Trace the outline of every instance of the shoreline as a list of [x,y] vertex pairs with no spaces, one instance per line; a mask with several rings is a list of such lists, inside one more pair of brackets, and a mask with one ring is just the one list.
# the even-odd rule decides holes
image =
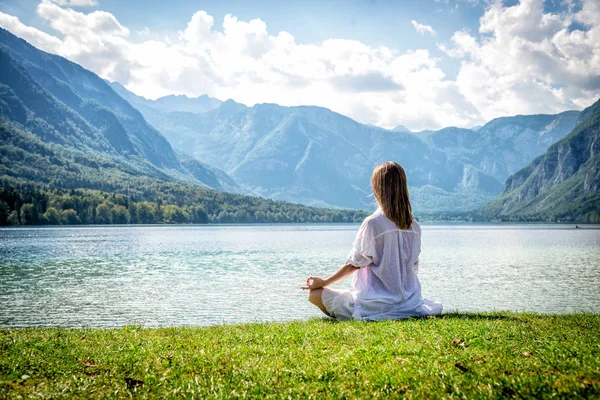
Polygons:
[[338,321],[332,318],[326,316],[320,317],[311,317],[300,319],[242,322],[229,322],[201,325],[146,325],[142,323],[135,323],[112,326],[70,326],[66,325],[12,326],[0,325],[0,331],[45,330],[94,331],[116,331],[130,329],[132,328],[146,330],[181,329],[194,329],[198,330],[220,328],[233,328],[245,326],[262,325],[278,325],[310,323],[312,321],[320,320],[324,322],[337,324],[368,323],[399,323],[410,320],[415,321],[426,319],[443,319],[450,318],[455,319],[490,318],[507,317],[505,316],[518,317],[545,318],[562,317],[595,316],[600,317],[600,310],[596,311],[578,311],[557,313],[526,311],[498,310],[499,311],[462,311],[450,310],[439,315],[433,316],[413,317],[405,319],[376,321],[357,321],[353,320],[345,321]]
[[[0,226],[0,230],[5,229],[53,228],[93,228],[96,227],[101,228],[148,227],[239,227],[262,226],[294,226],[298,227],[303,226],[360,226],[360,222],[283,222],[279,223],[275,222],[256,222],[252,223],[209,223],[205,224],[185,223],[168,223],[146,224],[64,224],[10,225]],[[419,223],[424,226],[449,225],[495,226],[545,225],[552,226],[571,226],[574,230],[576,225],[581,229],[600,229],[600,224],[596,223],[547,222],[543,221],[539,222],[525,221],[522,222],[516,221],[436,221],[420,220]]]

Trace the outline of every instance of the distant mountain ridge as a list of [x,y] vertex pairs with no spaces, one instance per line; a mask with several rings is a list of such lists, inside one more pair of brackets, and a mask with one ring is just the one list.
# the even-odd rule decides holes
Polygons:
[[486,218],[517,220],[540,220],[559,221],[600,222],[600,100],[581,113],[577,122],[571,133],[551,146],[544,154],[538,157],[525,167],[509,177],[498,199],[482,207],[479,213]]
[[135,94],[123,87],[120,83],[116,82],[106,81],[118,94],[139,110],[140,109],[147,111],[151,109],[161,112],[181,112],[202,113],[216,108],[223,104],[221,100],[206,95],[202,95],[198,97],[192,98],[185,95],[170,95],[159,98],[155,100],[151,100]]
[[[217,108],[203,113],[172,112],[156,109],[140,108],[147,119],[163,133],[175,148],[184,149],[194,156],[225,171],[249,192],[271,198],[322,206],[368,208],[374,203],[369,188],[369,178],[373,167],[382,161],[397,160],[407,169],[415,209],[425,212],[473,210],[491,200],[500,192],[507,177],[525,165],[570,131],[578,116],[577,111],[553,115],[521,116],[495,119],[476,131],[470,129],[448,128],[437,131],[412,132],[400,126],[396,132],[360,123],[324,108],[311,106],[284,107],[273,104],[258,104],[251,108],[228,99]],[[117,84],[112,87],[125,98],[136,96]]]
[[402,125],[399,125],[390,130],[397,132],[403,132],[410,133],[411,131],[406,127]]
[[509,176],[541,154],[550,146],[568,134],[576,123],[580,113],[576,111],[569,111],[554,115],[521,115],[497,118],[487,123],[476,131],[466,129],[451,127],[432,132],[425,136],[425,142],[449,155],[448,164],[450,168],[455,168],[465,164],[470,164],[485,174],[495,177],[499,184],[498,191]]

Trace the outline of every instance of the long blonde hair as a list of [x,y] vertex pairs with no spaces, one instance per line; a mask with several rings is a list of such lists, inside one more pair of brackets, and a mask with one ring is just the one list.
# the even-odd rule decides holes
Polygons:
[[395,162],[385,162],[374,169],[371,181],[371,185],[375,196],[384,213],[390,220],[394,222],[399,229],[410,229],[412,224],[412,208],[410,203],[409,196],[406,173],[402,166]]

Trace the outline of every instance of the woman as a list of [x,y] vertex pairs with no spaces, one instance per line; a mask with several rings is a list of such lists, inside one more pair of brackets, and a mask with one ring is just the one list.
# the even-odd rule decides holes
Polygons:
[[[379,207],[373,214],[366,218],[359,229],[352,249],[344,265],[327,279],[310,276],[302,289],[309,290],[309,301],[318,307],[326,314],[340,320],[350,319],[367,320],[399,319],[408,317],[441,314],[442,304],[421,298],[421,286],[417,275],[421,248],[421,228],[412,215],[405,171],[400,165],[394,162],[386,162],[375,168],[371,180],[371,185]],[[332,289],[327,286],[344,278],[354,273],[354,291],[343,291]]]

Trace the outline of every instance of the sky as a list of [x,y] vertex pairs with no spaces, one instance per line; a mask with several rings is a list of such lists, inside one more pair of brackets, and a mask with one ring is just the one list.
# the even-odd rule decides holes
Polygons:
[[275,103],[286,106],[311,105],[326,107],[361,122],[388,128],[403,125],[414,131],[452,126],[471,127],[498,117],[522,114],[550,114],[587,107],[600,97],[600,0],[326,0],[281,1],[269,0],[171,1],[135,0],[0,0],[0,26],[45,51],[57,54],[77,63],[106,79],[119,82],[136,94],[152,99],[171,94],[183,94],[193,97],[205,94],[222,100],[231,99],[249,106],[259,103]]

